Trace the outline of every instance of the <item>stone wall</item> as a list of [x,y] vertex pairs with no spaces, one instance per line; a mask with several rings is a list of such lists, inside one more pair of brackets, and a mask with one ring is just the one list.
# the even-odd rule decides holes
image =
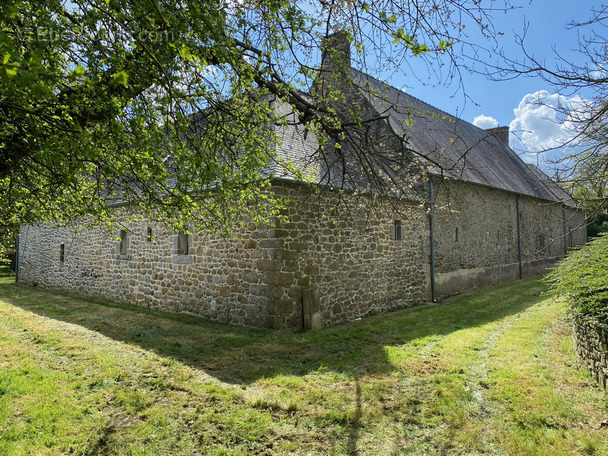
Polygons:
[[[430,300],[430,239],[428,206],[396,199],[380,199],[335,192],[312,193],[304,186],[277,182],[272,188],[276,195],[290,202],[274,227],[256,227],[247,223],[226,240],[201,231],[185,237],[144,221],[130,221],[129,208],[116,209],[124,225],[111,231],[99,227],[90,229],[75,225],[59,228],[48,225],[24,227],[20,240],[20,281],[84,293],[116,301],[202,316],[212,320],[253,327],[302,329],[305,325],[303,296],[314,297],[315,325],[326,326],[393,310]],[[438,183],[435,217],[436,292],[439,297],[485,286],[512,281],[519,278],[516,195],[483,187],[454,182]],[[558,205],[520,197],[523,275],[538,273],[564,254],[562,207]],[[576,228],[568,236],[568,242],[582,240],[577,224],[583,216],[573,212],[567,222]]]
[[[111,231],[98,227],[91,229],[76,225],[61,228],[45,225],[24,227],[20,239],[20,282],[59,288],[122,302],[201,316],[212,320],[254,327],[299,329],[303,327],[302,295],[305,290],[314,290],[314,296],[318,296],[322,325],[328,325],[406,306],[426,300],[428,285],[428,231],[424,209],[412,204],[400,202],[401,212],[396,214],[390,206],[370,207],[371,202],[329,192],[320,196],[311,194],[304,187],[276,184],[274,191],[293,202],[275,228],[247,226],[234,232],[234,239],[224,239],[197,232],[187,237],[187,251],[184,255],[179,235],[142,221],[129,221],[129,209],[119,209],[123,226]],[[393,240],[390,235],[396,220],[401,220],[402,240]]]
[[608,326],[599,324],[591,320],[580,318],[574,318],[573,329],[573,334],[575,346],[578,355],[590,371],[595,380],[599,383],[602,388],[608,390]]
[[553,267],[557,261],[565,256],[567,237],[564,233],[564,213],[562,204],[550,202],[529,197],[520,197],[520,218],[522,251],[523,277],[544,273],[549,267]]
[[[428,220],[425,209],[418,204],[392,200],[381,205],[363,197],[356,198],[349,195],[328,192],[318,195],[310,194],[302,187],[285,185],[279,191],[284,197],[297,202],[285,212],[285,220],[279,222],[275,231],[275,263],[276,280],[275,295],[280,327],[302,327],[300,308],[302,289],[313,288],[318,297],[324,326],[393,310],[426,301],[429,297],[429,237]],[[395,238],[395,221],[401,222],[401,240]]]
[[581,208],[568,208],[566,212],[566,229],[568,234],[567,237],[568,246],[576,248],[581,246],[587,243],[587,224],[585,211]]
[[[202,316],[217,321],[256,327],[271,327],[273,322],[272,285],[264,275],[263,265],[271,260],[273,229],[242,228],[234,233],[235,239],[221,239],[205,233],[194,233],[188,237],[188,253],[179,255],[177,249],[178,235],[166,231],[161,226],[140,222],[127,222],[128,211],[123,209],[120,216],[127,234],[125,255],[120,253],[120,227],[111,232],[99,227],[91,229],[76,225],[60,228],[47,225],[24,227],[20,236],[20,282],[65,289],[116,301]],[[62,243],[64,247],[64,262],[60,257]]]
[[[453,181],[435,179],[435,203],[434,218],[436,274],[436,295],[440,297],[476,288],[508,282],[518,279],[520,274],[517,220],[517,195],[495,189]],[[520,196],[519,201],[523,277],[541,273],[565,255],[564,239],[572,245],[584,244],[586,240],[586,229],[584,223],[584,213],[569,209],[565,219],[570,228],[569,235],[564,238],[564,215],[561,204]]]

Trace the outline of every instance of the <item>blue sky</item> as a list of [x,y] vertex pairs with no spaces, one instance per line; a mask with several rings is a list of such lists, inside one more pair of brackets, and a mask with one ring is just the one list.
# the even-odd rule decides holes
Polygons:
[[[523,77],[514,80],[501,82],[490,81],[482,75],[463,73],[464,91],[474,101],[466,100],[461,91],[455,93],[456,87],[424,86],[413,79],[405,81],[390,80],[391,84],[400,87],[405,84],[407,92],[449,113],[484,128],[496,125],[509,126],[518,131],[511,135],[513,147],[519,152],[532,149],[542,149],[553,143],[561,133],[560,126],[548,119],[552,113],[521,101],[540,91],[546,91],[545,96],[555,102],[562,98],[554,95],[555,89],[539,78]],[[529,24],[526,38],[527,50],[551,66],[555,60],[555,51],[567,59],[580,58],[575,50],[578,39],[577,30],[567,30],[566,25],[573,20],[583,21],[591,18],[591,8],[600,4],[592,1],[552,0],[513,0],[512,4],[519,6],[506,13],[496,11],[493,22],[496,30],[504,34],[499,37],[499,42],[508,56],[517,59],[522,55],[522,51],[515,41],[515,33],[522,33],[525,23]],[[527,161],[537,161],[542,165],[542,159],[537,159],[536,155],[529,154],[524,157]],[[518,138],[523,139],[523,148]],[[500,2],[494,2],[496,6],[500,6]]]

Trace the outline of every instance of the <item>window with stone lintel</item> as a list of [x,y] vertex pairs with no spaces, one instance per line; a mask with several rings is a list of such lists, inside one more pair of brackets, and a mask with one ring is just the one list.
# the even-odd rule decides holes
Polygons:
[[122,255],[127,255],[128,253],[128,234],[126,230],[120,230],[120,241],[119,254]]
[[186,232],[181,232],[174,235],[173,240],[173,264],[189,264],[194,263],[194,251],[191,246],[192,240],[192,236]]
[[402,224],[401,220],[394,220],[393,225],[390,231],[391,231],[390,235],[391,239],[397,241],[401,241],[403,238],[403,231]]
[[189,241],[189,235],[186,233],[180,233],[178,234],[177,245],[177,254],[180,255],[188,255],[188,251],[189,249],[188,245]]

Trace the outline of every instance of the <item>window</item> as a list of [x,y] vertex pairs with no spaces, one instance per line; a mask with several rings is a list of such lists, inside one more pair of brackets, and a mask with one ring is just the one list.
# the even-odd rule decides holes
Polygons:
[[402,229],[401,220],[395,220],[394,223],[394,240],[399,241],[403,240],[402,239]]
[[188,255],[188,244],[189,238],[188,234],[184,233],[180,233],[178,234],[177,243],[177,254],[180,255]]
[[128,239],[127,231],[125,230],[120,230],[120,243],[119,254],[122,255],[127,255]]
[[455,229],[455,239],[454,237],[455,242],[459,242],[459,230],[457,226]]
[[146,238],[147,242],[152,242],[153,238],[152,228],[150,227],[148,227],[147,230],[147,236]]
[[173,239],[172,260],[173,264],[193,264],[195,261],[195,251],[190,244],[192,240],[190,235],[185,232],[181,232],[173,235]]
[[63,264],[65,261],[65,244],[60,244],[59,258],[60,264]]

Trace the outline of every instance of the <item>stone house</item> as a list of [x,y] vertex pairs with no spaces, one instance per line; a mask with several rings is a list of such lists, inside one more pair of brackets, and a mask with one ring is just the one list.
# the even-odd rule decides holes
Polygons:
[[[326,326],[404,307],[485,286],[508,282],[544,271],[567,253],[569,247],[586,243],[585,215],[575,200],[535,167],[526,165],[509,147],[507,126],[485,131],[454,117],[350,67],[349,45],[342,41],[331,43],[342,59],[343,77],[331,85],[347,94],[340,103],[356,106],[370,127],[366,133],[373,143],[363,145],[370,154],[379,149],[401,163],[416,164],[397,176],[410,184],[402,186],[412,191],[387,193],[381,198],[356,188],[365,180],[337,183],[335,169],[319,161],[316,138],[293,125],[280,127],[279,155],[306,169],[326,191],[312,195],[309,187],[278,169],[271,191],[293,202],[274,226],[237,228],[232,239],[218,238],[200,231],[190,235],[168,232],[161,226],[145,221],[127,223],[128,228],[112,234],[101,228],[85,229],[86,224],[59,228],[46,224],[23,226],[19,241],[18,281],[69,290],[148,307],[198,315],[216,321],[261,328],[294,329]],[[345,159],[340,166],[356,176],[359,170]],[[276,111],[291,115],[286,105],[276,104]],[[126,218],[131,208],[115,208]]]

